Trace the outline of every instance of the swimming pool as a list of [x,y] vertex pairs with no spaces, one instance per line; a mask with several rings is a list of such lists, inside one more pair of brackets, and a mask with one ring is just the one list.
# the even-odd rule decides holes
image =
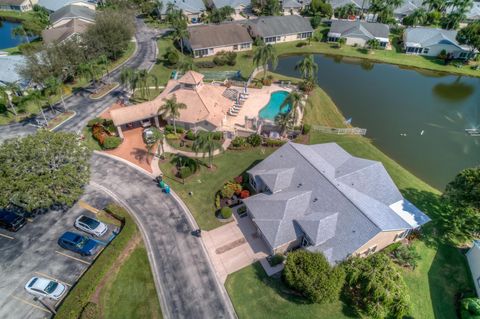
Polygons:
[[[272,122],[275,118],[280,112],[280,107],[287,97],[289,93],[286,91],[277,91],[272,93],[269,101],[267,105],[261,109],[259,113],[259,117],[263,119],[272,120]],[[290,111],[290,105],[287,105],[287,106],[283,112],[287,112]]]

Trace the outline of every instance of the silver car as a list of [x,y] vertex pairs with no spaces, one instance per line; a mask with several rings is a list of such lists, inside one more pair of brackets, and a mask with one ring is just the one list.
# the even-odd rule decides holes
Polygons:
[[103,236],[108,230],[108,226],[102,222],[96,219],[84,215],[80,215],[76,220],[75,223],[75,227],[89,234],[99,237]]
[[66,286],[56,281],[44,278],[38,277],[34,277],[29,280],[25,286],[26,291],[31,294],[37,296],[41,297],[45,297],[56,300],[60,300],[63,295],[65,294],[66,290]]

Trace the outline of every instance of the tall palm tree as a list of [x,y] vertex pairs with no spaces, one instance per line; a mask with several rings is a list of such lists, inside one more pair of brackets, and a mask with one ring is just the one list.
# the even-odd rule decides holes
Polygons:
[[156,89],[158,89],[158,79],[155,75],[151,74],[147,71],[147,70],[144,69],[137,71],[137,77],[141,92],[143,98],[149,98],[150,96],[150,91],[149,78],[153,79],[154,83]]
[[6,107],[11,109],[12,113],[16,116],[18,115],[16,108],[13,102],[12,103],[12,99],[11,95],[14,94],[20,90],[20,89],[17,84],[13,83],[8,83],[5,85],[0,86],[0,95],[5,102]]
[[435,11],[442,12],[442,13],[445,11],[446,7],[446,1],[444,0],[424,0],[422,3],[423,6],[427,6],[429,12]]
[[164,4],[162,0],[157,0],[156,3],[157,16],[160,21],[161,19],[161,17],[164,6]]
[[370,39],[366,42],[367,47],[371,50],[373,50],[377,49],[380,45],[380,43],[378,39],[374,38]]
[[287,112],[289,113],[280,113],[276,116],[274,120],[276,125],[280,127],[280,136],[284,136],[288,129],[290,129],[293,125],[292,116],[292,112]]
[[138,75],[133,68],[123,68],[120,75],[120,80],[121,84],[127,87],[127,91],[130,90],[133,97],[136,89],[138,85]]
[[180,116],[180,112],[178,112],[182,109],[186,109],[187,108],[186,104],[177,101],[176,95],[175,94],[169,99],[164,99],[164,105],[163,105],[159,108],[158,113],[159,114],[163,117],[170,117],[172,120],[175,134],[177,133],[176,128],[176,124],[175,120]]
[[422,25],[426,22],[427,16],[427,11],[423,8],[418,8],[414,10],[410,16],[411,18],[412,24],[413,26]]
[[262,65],[264,71],[263,78],[264,79],[266,78],[266,74],[268,65],[270,62],[272,66],[272,70],[276,69],[278,62],[278,57],[275,48],[270,44],[265,44],[263,43],[257,47],[254,54],[253,61],[257,68]]
[[295,125],[297,121],[298,112],[297,111],[300,107],[300,110],[303,114],[303,106],[301,103],[302,97],[300,93],[296,91],[293,91],[289,93],[289,94],[281,105],[280,107],[280,111],[284,111],[287,107],[291,107],[285,111],[289,112],[287,113],[292,113],[292,120]]
[[208,156],[209,162],[208,167],[210,168],[212,167],[213,157],[214,151],[217,149],[221,149],[221,145],[220,142],[214,139],[214,132],[203,132],[198,134],[192,146],[192,150],[197,154],[202,151],[204,158],[206,153]]
[[316,76],[318,72],[318,66],[314,59],[314,57],[312,54],[305,57],[295,65],[295,70],[300,71],[301,77],[305,80],[309,81],[316,82]]
[[173,29],[171,34],[174,41],[179,42],[182,55],[183,55],[184,51],[183,52],[184,47],[183,42],[184,44],[184,39],[188,39],[189,37],[189,33],[187,29],[187,23],[185,20],[177,18],[172,24],[172,29]]

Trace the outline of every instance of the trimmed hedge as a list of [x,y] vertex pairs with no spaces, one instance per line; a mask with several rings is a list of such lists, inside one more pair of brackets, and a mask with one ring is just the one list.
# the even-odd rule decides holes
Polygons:
[[227,206],[223,207],[220,211],[220,215],[225,219],[229,219],[232,215],[232,209],[230,207]]
[[133,219],[124,208],[115,204],[109,204],[104,210],[108,212],[122,220],[122,230],[117,236],[101,253],[90,267],[73,287],[59,308],[55,318],[60,319],[66,318],[71,319],[77,319],[88,305],[91,297],[99,284],[103,278],[108,272],[134,235],[137,233],[138,229]]
[[103,148],[106,149],[114,149],[118,147],[122,142],[122,140],[120,137],[114,136],[108,136],[104,139]]
[[280,146],[286,143],[285,141],[281,140],[271,139],[267,139],[265,142],[266,146],[274,147],[279,146]]

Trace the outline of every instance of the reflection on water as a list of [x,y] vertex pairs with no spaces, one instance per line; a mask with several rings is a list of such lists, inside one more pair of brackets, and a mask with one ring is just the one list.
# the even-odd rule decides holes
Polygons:
[[[367,128],[367,135],[386,153],[412,172],[439,189],[443,190],[445,185],[463,168],[480,165],[480,138],[465,135],[465,129],[480,126],[480,78],[461,77],[428,71],[407,69],[387,64],[374,64],[369,61],[329,56],[316,55],[315,59],[319,66],[318,83],[332,98],[347,118],[352,117],[353,125]],[[294,67],[301,56],[280,57],[276,72],[290,76],[299,76]]]

